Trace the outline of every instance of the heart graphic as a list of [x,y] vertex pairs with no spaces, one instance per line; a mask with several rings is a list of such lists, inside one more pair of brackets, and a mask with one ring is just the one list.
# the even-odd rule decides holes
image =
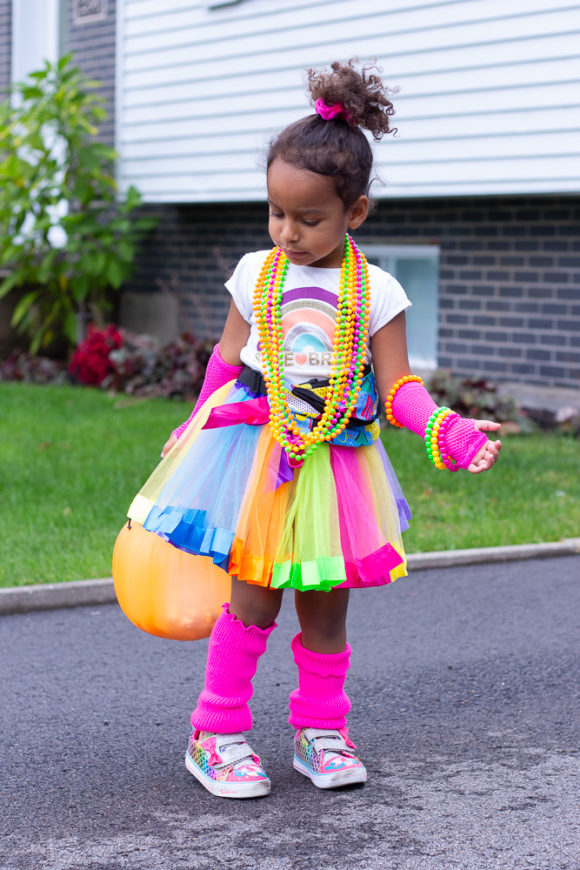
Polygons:
[[306,353],[299,353],[294,355],[295,363],[299,365],[303,365],[306,364],[308,358]]

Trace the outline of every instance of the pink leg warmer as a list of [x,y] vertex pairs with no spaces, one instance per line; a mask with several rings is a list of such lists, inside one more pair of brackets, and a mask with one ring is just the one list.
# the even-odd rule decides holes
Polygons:
[[291,645],[295,662],[298,668],[299,688],[290,694],[289,705],[290,710],[289,723],[298,729],[306,727],[340,729],[346,727],[347,722],[346,715],[350,709],[350,701],[344,690],[345,679],[350,663],[351,647],[347,644],[345,651],[334,654],[327,654],[311,651],[302,646],[302,636],[300,632],[294,638]]
[[196,709],[192,713],[191,720],[192,728],[222,734],[251,730],[252,718],[248,703],[253,691],[252,682],[260,656],[265,652],[268,638],[276,624],[264,629],[252,625],[247,627],[228,610],[228,605],[224,604],[224,608],[212,631],[209,642],[205,686],[199,697]]
[[[393,399],[392,410],[395,419],[402,425],[424,438],[427,423],[430,417],[438,407],[424,386],[418,382],[412,381],[403,384],[397,391]],[[476,454],[487,441],[487,435],[477,429],[472,419],[468,418],[455,417],[451,422],[447,430],[446,441],[447,452],[460,468],[467,468]]]
[[195,416],[197,412],[212,394],[218,389],[230,381],[239,376],[242,370],[243,366],[236,366],[226,363],[221,356],[218,343],[216,344],[207,365],[204,381],[199,397],[189,418],[171,433],[179,439]]

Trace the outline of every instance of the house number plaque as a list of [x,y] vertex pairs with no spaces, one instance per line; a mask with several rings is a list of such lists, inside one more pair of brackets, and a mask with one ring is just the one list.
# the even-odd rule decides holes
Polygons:
[[107,7],[108,5],[107,0],[73,0],[73,20],[75,25],[80,25],[85,23],[89,23],[106,19],[108,10]]

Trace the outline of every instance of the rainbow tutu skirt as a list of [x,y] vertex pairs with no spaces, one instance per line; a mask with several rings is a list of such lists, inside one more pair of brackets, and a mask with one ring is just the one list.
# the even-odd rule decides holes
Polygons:
[[383,585],[407,573],[401,535],[412,516],[380,439],[364,446],[320,445],[297,470],[289,467],[284,451],[272,436],[264,411],[264,398],[257,400],[244,385],[234,381],[217,390],[207,401],[170,452],[161,461],[131,505],[127,516],[186,553],[207,557],[235,579],[257,585],[304,590],[329,590],[335,587],[355,588]]

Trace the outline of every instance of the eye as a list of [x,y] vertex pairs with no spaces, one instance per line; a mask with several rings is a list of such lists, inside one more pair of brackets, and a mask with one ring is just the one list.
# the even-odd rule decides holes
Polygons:
[[308,220],[304,219],[303,222],[306,226],[313,227],[317,226],[320,222],[320,220]]
[[271,209],[270,208],[269,216],[274,218],[278,218],[278,219],[283,217],[283,213],[277,212]]

